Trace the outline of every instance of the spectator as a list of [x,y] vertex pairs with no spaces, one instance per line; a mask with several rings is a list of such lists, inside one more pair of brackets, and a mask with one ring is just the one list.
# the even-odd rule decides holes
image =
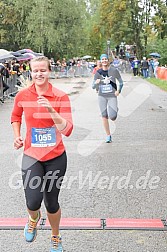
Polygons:
[[139,66],[140,62],[137,58],[136,56],[133,61],[131,63],[131,68],[132,66],[134,76],[137,76],[139,73]]
[[101,62],[102,61],[98,60],[96,61],[96,65],[93,69],[93,74],[95,74],[97,70],[101,68],[102,67]]
[[148,74],[148,78],[154,77],[154,63],[153,59],[149,59],[148,64],[149,62]]
[[[97,60],[96,65],[93,69],[93,75],[95,75],[97,71],[97,70],[101,69],[102,65],[100,60]],[[95,84],[95,81],[93,81],[92,86],[93,89],[96,89],[96,92],[98,92],[98,85]]]
[[112,64],[113,64],[114,67],[117,68],[118,72],[119,71],[121,66],[121,62],[119,58],[120,57],[115,57]]
[[154,77],[157,78],[157,69],[159,65],[159,62],[157,58],[154,59],[154,65],[153,63],[154,69]]
[[146,61],[146,57],[143,57],[143,59],[141,63],[141,66],[142,74],[144,78],[148,78],[148,71],[149,65],[147,59]]
[[20,76],[21,74],[20,67],[20,63],[17,61],[16,60],[13,64],[13,71],[17,72],[17,75]]
[[7,67],[7,64],[3,65],[4,64],[0,63],[0,75],[2,76],[3,90],[3,102],[4,100],[4,94],[9,88],[9,87],[6,82],[6,81],[9,77],[9,71]]

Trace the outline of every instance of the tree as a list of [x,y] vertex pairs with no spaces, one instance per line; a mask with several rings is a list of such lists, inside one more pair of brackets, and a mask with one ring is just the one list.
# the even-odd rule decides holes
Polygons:
[[139,58],[147,54],[148,46],[151,37],[160,41],[166,37],[167,27],[167,9],[165,0],[76,0],[31,0],[31,3],[20,0],[0,0],[0,46],[10,50],[15,50],[23,48],[30,48],[35,51],[42,52],[46,55],[58,58],[67,57],[67,58],[87,54],[94,56],[98,56],[107,49],[107,40],[111,39],[111,46],[114,47],[122,42],[136,46],[137,54]]
[[158,37],[162,39],[166,37],[167,35],[167,2],[162,0],[152,0],[152,5],[154,9],[155,14],[152,19],[153,25],[154,25],[154,29],[157,31],[158,35]]
[[28,39],[29,43],[34,45],[36,49],[48,54],[54,54],[58,57],[62,57],[63,55],[68,57],[77,53],[77,48],[74,46],[77,42],[77,46],[80,47],[82,39],[84,38],[83,29],[83,23],[84,25],[83,18],[84,12],[82,9],[84,2],[82,1],[77,2],[74,0],[64,0],[63,2],[59,0],[55,1],[43,1],[42,6],[40,0],[36,0],[36,6],[33,7],[30,17],[30,21],[28,27],[29,32]]
[[129,44],[136,46],[136,52],[138,57],[142,59],[142,56],[147,54],[147,45],[149,37],[152,36],[153,31],[157,31],[158,37],[164,38],[166,30],[166,21],[165,17],[167,16],[166,10],[167,12],[165,1],[161,0],[106,0],[102,0],[100,6],[99,16],[99,20],[96,24],[96,30],[106,41],[109,37],[110,39],[115,42],[115,45],[119,45],[123,41]]
[[4,2],[6,3],[2,3],[1,14],[1,20],[2,18],[1,26],[1,30],[4,35],[3,37],[4,41],[4,42],[8,48],[14,50],[18,50],[21,46],[21,48],[25,46],[25,41],[27,33],[27,27],[29,15],[30,12],[33,4],[33,0],[32,1],[30,6],[28,2],[24,2],[20,0],[13,1],[9,0],[8,0]]
[[[9,49],[15,50],[22,48],[28,47],[33,50],[42,52],[49,56],[56,55],[56,57],[71,56],[78,53],[78,48],[84,47],[85,40],[83,39],[86,37],[84,33],[85,31],[86,9],[86,5],[84,0],[64,0],[63,2],[60,0],[55,1],[51,0],[32,0],[30,5],[29,2],[24,2],[20,0],[16,0],[13,2],[10,0],[5,1],[7,2],[2,1],[1,4],[3,8],[1,8],[1,38]],[[75,47],[76,41],[77,43],[77,47]]]

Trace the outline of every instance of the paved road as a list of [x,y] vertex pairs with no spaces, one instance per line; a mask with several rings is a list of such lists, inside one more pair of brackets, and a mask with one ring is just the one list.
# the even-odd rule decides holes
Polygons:
[[[60,197],[60,201],[62,208],[62,217],[109,218],[167,218],[167,189],[166,185],[167,175],[167,93],[141,79],[124,73],[123,78],[125,82],[122,94],[119,98],[119,115],[117,121],[111,124],[113,143],[109,144],[104,143],[105,138],[97,102],[97,93],[91,89],[91,78],[52,80],[55,86],[67,92],[70,96],[73,110],[74,130],[70,138],[64,138],[68,155],[68,169],[65,182]],[[111,231],[62,230],[65,252],[79,251],[84,252],[112,252],[167,252],[167,232],[159,231],[133,231],[123,230]],[[0,139],[1,175],[0,217],[26,217],[23,189],[19,187],[20,179],[20,163],[22,151],[13,151],[13,136],[10,121],[10,117],[13,101],[8,99],[4,105],[0,105]],[[27,244],[24,240],[22,231],[15,230],[9,231],[0,230],[1,252],[16,252],[49,251],[50,230],[39,230],[37,240],[32,244]],[[42,206],[43,216],[45,216],[45,210]],[[26,129],[23,124],[23,135]]]

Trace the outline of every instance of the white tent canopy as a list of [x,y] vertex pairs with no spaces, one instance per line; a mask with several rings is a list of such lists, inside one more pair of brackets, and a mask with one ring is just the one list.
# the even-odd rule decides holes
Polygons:
[[93,58],[89,55],[86,55],[81,58],[86,60],[87,59]]
[[0,61],[10,60],[15,58],[15,56],[13,55],[8,51],[4,49],[0,49]]
[[4,49],[0,49],[0,56],[8,54],[10,54],[10,52]]

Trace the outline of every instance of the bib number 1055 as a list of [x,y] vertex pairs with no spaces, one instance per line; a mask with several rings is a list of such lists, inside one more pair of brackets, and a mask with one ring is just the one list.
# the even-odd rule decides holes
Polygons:
[[35,133],[35,137],[34,135],[36,143],[38,141],[51,141],[52,137],[51,134],[38,134],[40,135],[36,134]]
[[36,147],[45,147],[52,146],[56,145],[56,131],[54,127],[50,127],[52,128],[32,128],[31,142],[31,146]]

